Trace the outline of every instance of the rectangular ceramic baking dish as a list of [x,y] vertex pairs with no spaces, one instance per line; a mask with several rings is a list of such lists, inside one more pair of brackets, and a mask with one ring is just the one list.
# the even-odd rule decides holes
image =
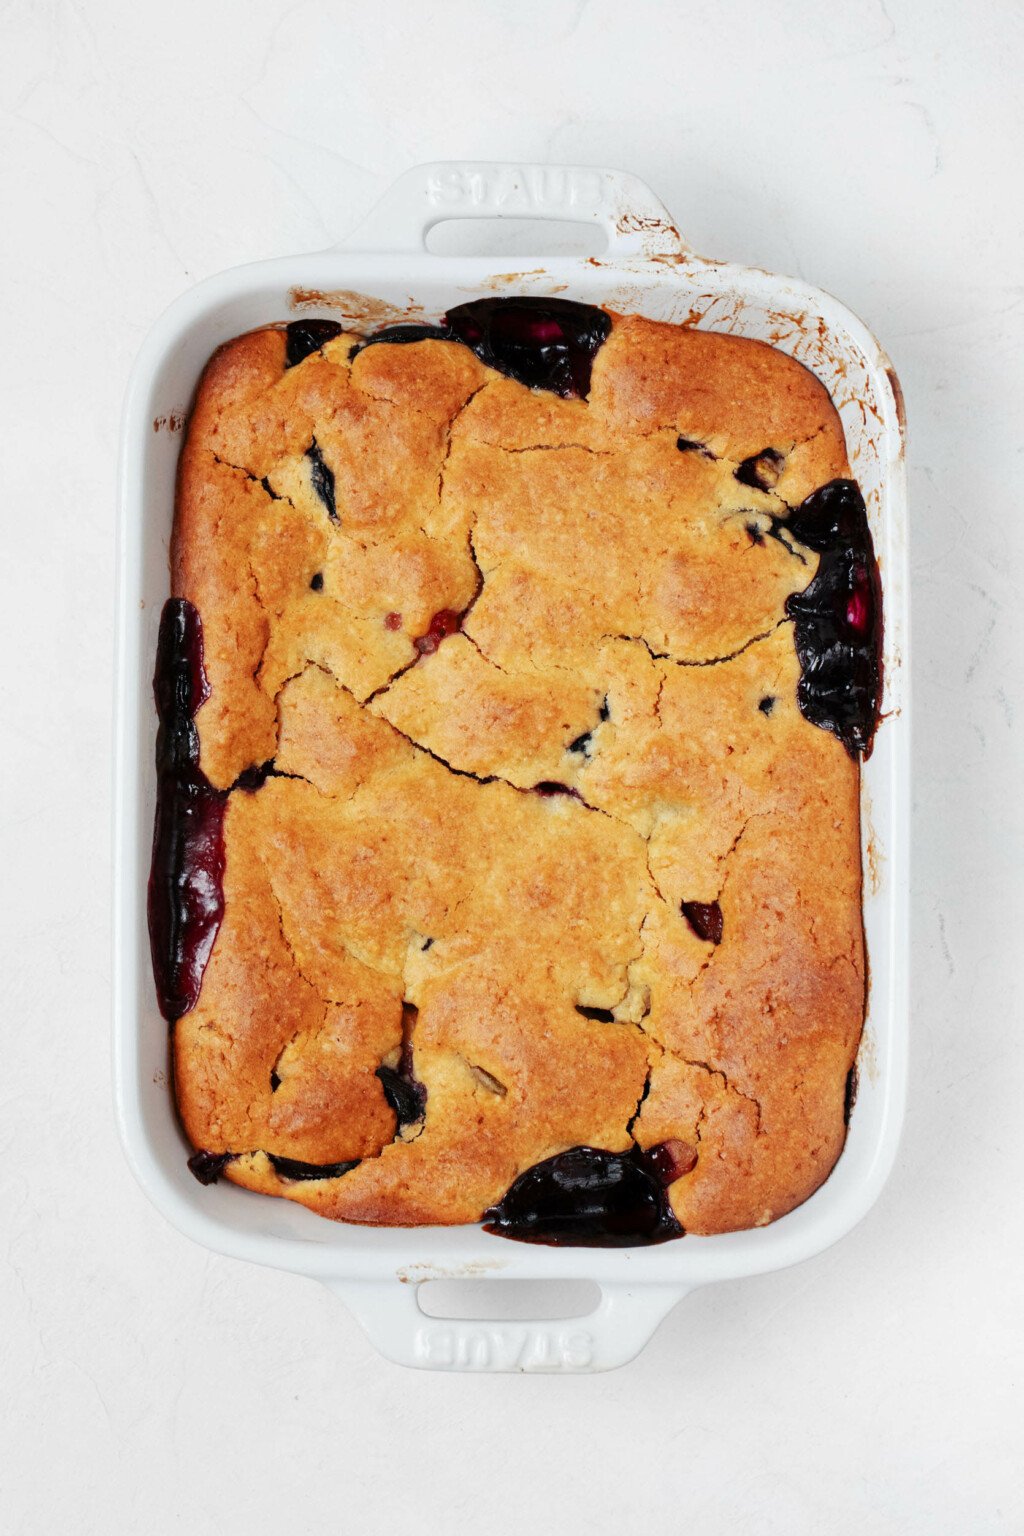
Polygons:
[[[850,1231],[875,1201],[893,1162],[902,1118],[907,1047],[909,753],[906,516],[901,395],[888,358],[862,324],[834,299],[799,282],[694,256],[657,199],[635,177],[598,169],[459,163],[419,166],[401,177],[355,235],[329,251],[245,266],[212,277],[181,296],[153,327],[138,357],[127,392],[120,469],[118,688],[116,733],[114,1074],[119,1128],[130,1164],[145,1192],[179,1231],[221,1253],[318,1278],[341,1294],[380,1351],[395,1362],[429,1368],[575,1372],[607,1369],[633,1358],[671,1307],[695,1286],[779,1269],[818,1253]],[[155,716],[151,688],[159,614],[169,590],[168,551],[181,427],[203,366],[215,347],[241,332],[298,313],[329,316],[368,330],[398,318],[432,319],[471,296],[503,292],[567,297],[668,321],[767,340],[807,364],[828,386],[843,419],[854,473],[865,495],[885,593],[885,688],[882,724],[862,778],[862,830],[870,997],[859,1061],[859,1091],[845,1149],[831,1177],[805,1204],[766,1228],[626,1250],[559,1249],[508,1242],[474,1227],[414,1229],[363,1228],[329,1222],[288,1201],[259,1197],[225,1182],[203,1189],[186,1170],[187,1146],[176,1118],[169,1079],[167,1027],[157,1008],[149,961],[145,898],[153,824]],[[567,1321],[513,1323],[432,1320],[417,1305],[419,1281],[472,1276],[523,1280],[592,1279],[603,1297],[592,1315]],[[583,221],[604,229],[609,247],[601,258],[441,258],[426,252],[426,233],[443,219],[505,216]]]

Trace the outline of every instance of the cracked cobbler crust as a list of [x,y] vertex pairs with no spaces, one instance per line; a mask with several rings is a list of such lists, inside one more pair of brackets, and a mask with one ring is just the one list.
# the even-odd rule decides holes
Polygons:
[[[233,1154],[226,1177],[340,1220],[392,1224],[477,1222],[523,1171],[574,1146],[620,1151],[683,1142],[695,1157],[667,1194],[684,1229],[707,1234],[768,1223],[805,1199],[829,1173],[844,1143],[844,1090],[861,1031],[865,1000],[857,762],[798,709],[799,666],[785,600],[813,580],[819,556],[777,532],[790,507],[849,471],[840,422],[823,386],[795,361],[759,343],[615,315],[584,400],[524,387],[449,339],[364,347],[343,333],[287,368],[285,332],[269,327],[223,346],[205,370],[183,452],[172,554],[173,592],[199,610],[210,695],[195,717],[202,771],[225,793],[223,915],[196,1005],[174,1024],[176,1096],[188,1137],[205,1152]],[[426,1113],[400,1126],[377,1069],[411,1061]],[[271,1158],[315,1165],[357,1164],[335,1177],[285,1178]],[[775,452],[760,485],[736,469],[769,448]],[[685,916],[684,907],[717,912],[718,943]],[[247,768],[274,763],[257,789],[232,788]]]

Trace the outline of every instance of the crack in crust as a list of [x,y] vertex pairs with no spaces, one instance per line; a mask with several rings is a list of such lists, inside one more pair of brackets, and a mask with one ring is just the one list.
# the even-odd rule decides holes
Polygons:
[[694,660],[690,660],[677,657],[668,652],[656,651],[644,637],[626,634],[608,635],[605,639],[617,639],[627,643],[640,645],[647,651],[652,660],[666,660],[677,666],[684,667],[705,667],[716,666],[736,659],[758,643],[767,639],[778,629],[793,622],[783,617],[766,630],[750,637],[739,646],[726,654]]

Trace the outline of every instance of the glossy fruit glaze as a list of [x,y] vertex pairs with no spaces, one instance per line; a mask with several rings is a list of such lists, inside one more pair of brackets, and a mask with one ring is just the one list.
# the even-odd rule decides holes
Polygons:
[[599,308],[560,298],[519,297],[476,299],[449,310],[438,326],[405,324],[386,328],[366,340],[362,347],[380,343],[403,344],[425,340],[458,341],[471,349],[487,366],[531,388],[547,389],[564,398],[585,398],[589,392],[593,360],[612,329],[610,316]]
[[[659,1148],[615,1153],[587,1146],[572,1148],[532,1167],[519,1176],[499,1202],[485,1213],[485,1230],[499,1236],[552,1245],[610,1247],[650,1245],[683,1235],[683,1229],[672,1212],[666,1192],[669,1183],[693,1166],[695,1159]],[[664,1143],[663,1148],[684,1148],[684,1143]]]
[[708,903],[684,901],[681,905],[681,910],[691,929],[698,938],[716,945],[721,942],[723,934],[723,915],[718,901]]
[[863,498],[854,481],[841,479],[818,489],[776,525],[820,555],[817,573],[806,589],[787,598],[786,611],[795,622],[795,644],[802,671],[797,700],[804,716],[814,724],[837,735],[852,756],[870,753],[882,701],[882,618],[880,581]]
[[148,889],[148,916],[152,958],[158,1001],[164,1017],[172,1023],[190,1010],[198,999],[202,978],[224,911],[222,884],[224,864],[223,821],[227,795],[211,786],[199,765],[199,739],[193,719],[210,694],[203,664],[202,625],[196,608],[184,599],[169,599],[160,620],[154,688],[159,724],[156,749],[157,795],[151,870]]

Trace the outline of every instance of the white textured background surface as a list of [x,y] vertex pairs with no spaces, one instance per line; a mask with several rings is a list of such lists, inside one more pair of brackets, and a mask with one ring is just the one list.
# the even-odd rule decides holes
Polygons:
[[[219,1536],[340,1531],[646,1533],[1019,1533],[1024,1527],[1020,1473],[1022,1064],[1022,463],[1021,5],[919,3],[601,0],[423,3],[8,0],[0,6],[0,196],[3,789],[0,1146],[0,1531]],[[349,228],[408,163],[459,156],[623,165],[656,188],[697,250],[798,275],[841,296],[884,341],[904,382],[910,422],[916,716],[912,1072],[906,1134],[896,1174],[871,1216],[838,1247],[795,1271],[693,1294],[632,1367],[592,1380],[403,1373],[379,1360],[337,1300],[314,1283],[208,1256],[171,1231],[134,1186],[115,1139],[109,1094],[109,783],[115,450],[123,382],[146,327],[183,287],[229,264],[323,246]]]

